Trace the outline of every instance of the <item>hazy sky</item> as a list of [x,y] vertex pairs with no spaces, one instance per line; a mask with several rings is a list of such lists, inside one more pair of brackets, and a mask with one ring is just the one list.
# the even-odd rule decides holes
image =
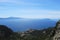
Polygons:
[[7,17],[12,16],[13,17],[17,17],[30,18],[60,18],[60,0],[0,0],[0,17]]

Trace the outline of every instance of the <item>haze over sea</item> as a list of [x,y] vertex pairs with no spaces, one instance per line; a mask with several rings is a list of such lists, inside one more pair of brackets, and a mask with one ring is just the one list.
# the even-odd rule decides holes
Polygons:
[[19,18],[14,17],[10,17],[8,18],[0,18],[0,25],[5,25],[12,29],[12,30],[17,31],[25,31],[29,29],[38,29],[39,30],[51,27],[55,27],[55,25],[57,21],[57,19],[31,19]]

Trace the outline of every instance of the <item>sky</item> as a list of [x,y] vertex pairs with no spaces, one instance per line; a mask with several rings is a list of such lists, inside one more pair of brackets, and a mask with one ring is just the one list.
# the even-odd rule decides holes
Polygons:
[[60,0],[0,0],[0,17],[4,18],[7,17],[15,17],[28,18],[60,18]]

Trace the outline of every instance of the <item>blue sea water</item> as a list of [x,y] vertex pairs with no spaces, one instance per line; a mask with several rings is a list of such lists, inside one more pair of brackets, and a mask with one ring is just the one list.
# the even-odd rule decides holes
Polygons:
[[5,25],[12,29],[14,31],[25,31],[29,29],[42,29],[50,27],[54,27],[56,23],[56,21],[48,19],[0,19],[0,25]]

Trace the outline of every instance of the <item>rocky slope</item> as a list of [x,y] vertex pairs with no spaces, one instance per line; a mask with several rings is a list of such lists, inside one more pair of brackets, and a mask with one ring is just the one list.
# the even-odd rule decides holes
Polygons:
[[[47,29],[43,29],[43,30],[35,30],[35,29],[31,29],[24,32],[13,32],[11,31],[12,30],[6,27],[6,26],[3,26],[4,25],[0,26],[0,34],[2,30],[2,34],[3,34],[2,36],[0,36],[0,40],[52,40],[52,38],[54,35],[55,34],[55,28],[53,27],[53,28],[47,28]],[[6,39],[5,36],[3,36],[3,35],[5,35],[5,32],[7,37]],[[10,35],[11,32],[13,33]],[[9,36],[7,36],[9,34]],[[4,31],[3,31],[4,30]],[[3,37],[2,36],[3,36]],[[4,38],[4,39],[3,39]]]

